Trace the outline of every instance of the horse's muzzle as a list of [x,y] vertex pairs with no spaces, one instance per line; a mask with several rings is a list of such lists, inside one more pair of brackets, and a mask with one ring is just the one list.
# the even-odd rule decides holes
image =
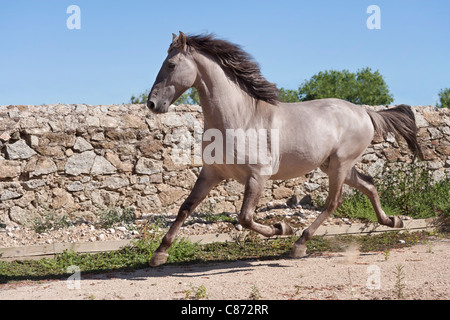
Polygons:
[[162,100],[156,101],[156,102],[151,99],[147,101],[147,106],[152,112],[157,113],[166,113],[168,110],[168,106],[169,104],[165,101],[160,101]]

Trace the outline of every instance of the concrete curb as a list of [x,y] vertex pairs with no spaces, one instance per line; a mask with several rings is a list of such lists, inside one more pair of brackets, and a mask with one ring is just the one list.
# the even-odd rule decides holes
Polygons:
[[[62,253],[66,250],[83,253],[94,253],[112,251],[118,250],[130,244],[132,240],[119,240],[115,241],[92,242],[74,243],[58,243],[43,245],[18,247],[0,248],[0,260],[24,260],[39,259],[52,256],[58,253]],[[376,223],[357,223],[349,225],[342,225],[322,226],[316,231],[315,235],[329,236],[344,235],[357,235],[374,234],[383,232],[402,231],[400,232],[411,231],[428,231],[435,230],[438,224],[435,218],[426,219],[408,220],[404,221],[405,226],[401,229],[395,229],[380,225]],[[246,231],[235,232],[224,234],[207,234],[183,237],[192,242],[196,242],[203,244],[218,242],[231,242],[236,241],[237,237],[244,237],[248,232]],[[295,236],[300,236],[302,231],[297,231]]]
[[[438,225],[438,223],[435,218],[426,219],[408,220],[404,221],[404,227],[400,229],[395,229],[385,226],[380,225],[377,223],[356,223],[349,225],[342,225],[320,226],[314,235],[323,236],[350,235],[362,235],[396,231],[404,232],[407,231],[428,231],[435,230]],[[209,234],[185,237],[192,242],[198,242],[202,244],[217,242],[226,242],[235,241],[237,235],[245,235],[248,231],[243,231],[233,234]],[[303,230],[296,231],[294,235],[300,237],[303,231]],[[261,238],[265,238],[262,235]]]
[[70,243],[58,243],[42,245],[16,247],[0,248],[0,260],[12,260],[35,259],[52,256],[58,253],[62,253],[66,250],[83,253],[91,253],[113,251],[118,250],[127,245],[130,244],[131,240],[118,240],[116,241],[90,242]]

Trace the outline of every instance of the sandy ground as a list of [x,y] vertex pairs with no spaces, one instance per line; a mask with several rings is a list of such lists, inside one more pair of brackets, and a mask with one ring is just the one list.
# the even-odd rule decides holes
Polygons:
[[[16,282],[0,285],[0,299],[63,299],[76,300],[93,299],[97,300],[128,299],[192,299],[196,297],[212,300],[252,299],[256,298],[270,300],[284,299],[397,299],[400,293],[404,299],[424,299],[441,300],[450,298],[450,240],[444,239],[397,250],[390,251],[387,260],[385,253],[360,253],[357,248],[350,248],[347,252],[340,254],[327,253],[298,260],[282,257],[277,260],[264,261],[250,260],[225,263],[213,263],[183,266],[175,266],[167,265],[156,268],[149,268],[127,273],[121,272],[98,275],[87,275],[74,273],[68,280],[59,280],[32,282]],[[403,269],[399,275],[399,266]]]

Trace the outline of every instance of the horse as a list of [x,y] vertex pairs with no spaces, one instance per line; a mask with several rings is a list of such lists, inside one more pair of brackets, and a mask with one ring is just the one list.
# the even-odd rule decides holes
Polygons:
[[[234,179],[245,186],[244,197],[238,220],[243,227],[268,237],[279,235],[293,235],[293,229],[282,221],[270,226],[253,221],[254,212],[267,180],[283,180],[299,177],[319,167],[329,177],[329,191],[323,211],[295,242],[290,253],[291,258],[300,258],[306,256],[306,243],[318,228],[342,203],[342,188],[344,183],[360,191],[370,199],[380,224],[395,228],[403,228],[403,221],[397,216],[387,216],[382,209],[373,178],[358,171],[355,167],[356,162],[371,143],[375,133],[385,136],[389,131],[404,138],[414,155],[421,155],[421,150],[416,138],[417,130],[414,114],[410,106],[402,105],[376,112],[343,100],[333,98],[294,103],[281,103],[276,85],[267,81],[262,75],[259,66],[250,55],[237,45],[209,34],[187,35],[180,31],[178,35],[174,34],[165,59],[148,96],[147,106],[153,113],[164,113],[187,89],[194,87],[198,92],[204,116],[204,130],[202,143],[203,165],[191,192],[182,204],[174,221],[149,261],[150,267],[164,264],[168,258],[167,250],[172,244],[182,224],[213,188],[226,179]],[[243,132],[246,145],[235,143],[238,131]],[[266,156],[257,157],[251,156],[263,150]]]

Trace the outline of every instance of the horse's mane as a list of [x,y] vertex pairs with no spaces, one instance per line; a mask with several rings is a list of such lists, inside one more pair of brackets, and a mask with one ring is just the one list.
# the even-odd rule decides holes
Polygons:
[[205,35],[191,35],[186,37],[186,44],[193,48],[209,55],[216,59],[223,69],[227,71],[234,79],[238,83],[241,88],[254,98],[260,100],[265,101],[271,104],[277,104],[279,101],[279,91],[275,84],[268,82],[261,74],[260,67],[249,54],[242,50],[239,46],[224,40],[217,39],[211,34]]

